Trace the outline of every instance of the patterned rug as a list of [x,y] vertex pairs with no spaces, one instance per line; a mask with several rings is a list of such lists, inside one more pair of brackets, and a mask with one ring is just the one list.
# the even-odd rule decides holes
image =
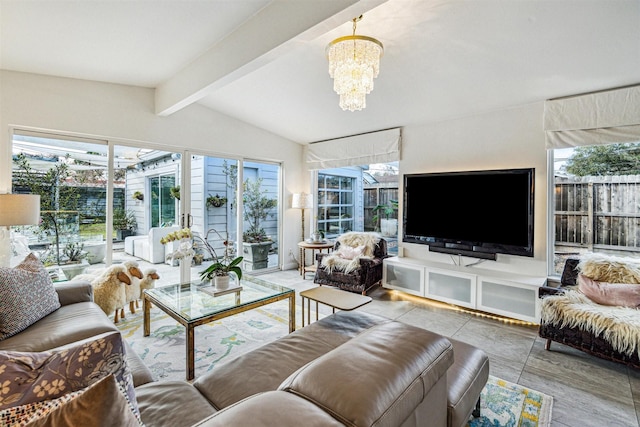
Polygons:
[[551,425],[551,417],[553,397],[534,390],[490,376],[481,396],[481,417],[472,420],[467,427],[547,427]]
[[[207,324],[195,327],[195,374],[197,378],[221,363],[275,340],[289,333],[288,323],[289,301],[281,301],[256,309],[235,315]],[[159,309],[154,306],[151,311],[151,333],[149,337],[143,337],[143,318],[142,309],[136,310],[136,314],[126,313],[126,318],[116,325],[133,349],[150,369],[157,380],[185,380],[186,362],[186,339],[185,328]],[[297,306],[296,320],[297,328],[301,327],[301,308]],[[312,311],[312,318],[315,319],[315,311]]]

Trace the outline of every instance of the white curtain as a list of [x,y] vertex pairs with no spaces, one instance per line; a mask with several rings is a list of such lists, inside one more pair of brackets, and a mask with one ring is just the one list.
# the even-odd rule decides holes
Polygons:
[[617,143],[640,142],[640,85],[629,87],[558,99],[546,101],[544,112],[544,126],[547,148],[553,149],[589,145]]
[[400,128],[386,130],[309,144],[306,148],[306,162],[310,170],[314,170],[350,166],[354,166],[373,163],[383,163],[400,160],[400,149],[401,133]]

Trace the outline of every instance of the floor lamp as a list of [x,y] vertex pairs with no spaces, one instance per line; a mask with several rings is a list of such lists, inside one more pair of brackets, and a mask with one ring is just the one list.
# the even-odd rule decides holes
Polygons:
[[313,202],[310,194],[303,193],[294,193],[292,199],[292,209],[301,209],[301,241],[304,241],[305,229],[304,220],[305,222],[305,216],[304,211],[313,207]]
[[40,196],[29,194],[0,194],[0,267],[9,267],[12,254],[10,226],[27,225],[35,225],[39,223],[40,213]]

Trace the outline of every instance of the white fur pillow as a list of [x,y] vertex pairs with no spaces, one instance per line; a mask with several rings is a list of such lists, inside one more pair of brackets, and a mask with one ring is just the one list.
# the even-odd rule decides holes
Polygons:
[[582,274],[596,281],[613,283],[640,284],[640,259],[636,258],[627,258],[597,254],[588,254],[581,257],[578,267],[578,271]]
[[338,248],[336,253],[339,257],[344,259],[351,260],[362,255],[365,247],[364,244],[356,247],[352,247],[343,245]]

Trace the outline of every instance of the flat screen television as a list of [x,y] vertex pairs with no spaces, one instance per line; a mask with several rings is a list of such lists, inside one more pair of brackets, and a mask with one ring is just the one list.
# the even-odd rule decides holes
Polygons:
[[533,257],[534,215],[534,168],[521,169],[490,170],[438,173],[404,174],[403,242],[429,245],[429,251],[468,256],[495,260],[497,253]]

